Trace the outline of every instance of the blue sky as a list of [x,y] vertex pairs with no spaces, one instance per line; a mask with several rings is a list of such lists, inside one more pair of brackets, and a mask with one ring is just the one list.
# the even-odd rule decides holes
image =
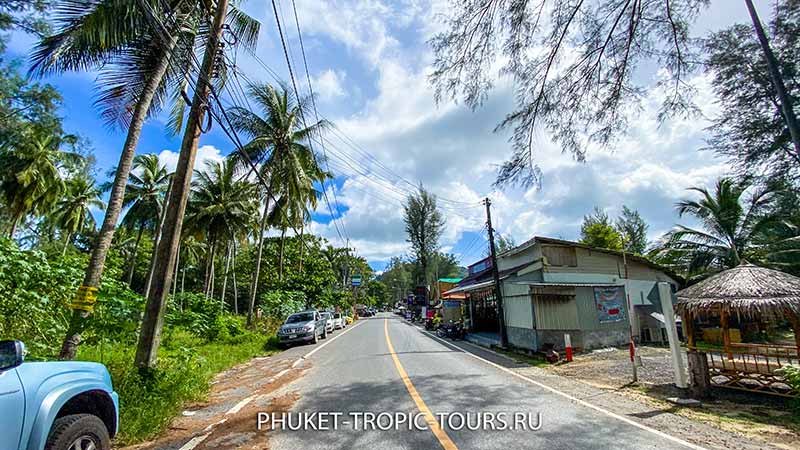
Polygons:
[[[466,266],[485,252],[484,209],[478,202],[487,195],[493,199],[493,216],[498,233],[521,242],[535,235],[576,239],[582,217],[597,205],[614,217],[624,204],[639,210],[650,225],[650,239],[655,239],[677,222],[672,205],[693,185],[708,185],[729,169],[725,162],[702,150],[706,120],[676,120],[657,127],[658,92],[653,91],[627,137],[611,150],[591,150],[585,164],[576,163],[557,149],[543,133],[539,138],[542,150],[535,156],[544,173],[543,189],[492,191],[496,168],[509,154],[508,136],[491,132],[513,104],[511,87],[507,80],[499,80],[484,107],[476,111],[451,103],[436,105],[426,76],[432,55],[424,42],[440,27],[437,17],[448,5],[439,0],[296,0],[313,85],[321,115],[334,122],[355,145],[331,133],[326,149],[336,180],[328,188],[335,214],[356,250],[380,271],[391,256],[407,252],[402,220],[402,198],[419,182],[440,196],[447,224],[442,241],[443,250],[455,253]],[[123,130],[107,128],[93,106],[94,74],[73,73],[47,79],[63,92],[65,129],[79,132],[91,140],[97,157],[99,177],[116,164],[125,135]],[[264,1],[246,1],[241,7],[263,23],[256,54],[281,78],[289,79],[270,4]],[[180,140],[166,133],[163,118],[155,118],[144,127],[138,153],[159,153],[173,168]],[[747,18],[744,3],[715,0],[693,29],[697,36]],[[290,1],[283,0],[281,14],[300,90],[307,91]],[[217,127],[201,139],[198,161],[221,158],[234,148]],[[310,228],[338,245],[342,245],[323,201]],[[275,81],[257,61],[240,51],[236,62],[250,80]],[[716,106],[706,78],[699,74],[692,80],[698,89],[698,102],[707,116],[713,116]],[[8,50],[23,57],[34,43],[30,37],[15,33]],[[764,20],[769,19],[768,1],[757,2]]]

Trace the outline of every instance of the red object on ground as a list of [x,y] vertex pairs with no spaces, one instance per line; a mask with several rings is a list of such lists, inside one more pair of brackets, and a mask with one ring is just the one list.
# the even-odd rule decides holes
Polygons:
[[630,342],[629,346],[630,360],[632,362],[634,362],[635,356],[635,345],[633,339],[631,339]]
[[573,360],[573,351],[572,347],[566,347],[566,358],[567,362],[572,362]]

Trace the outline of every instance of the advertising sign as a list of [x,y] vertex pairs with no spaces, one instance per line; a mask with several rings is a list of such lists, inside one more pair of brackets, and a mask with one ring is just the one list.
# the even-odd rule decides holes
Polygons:
[[621,321],[625,319],[625,300],[624,289],[621,287],[595,287],[594,290],[595,301],[597,309],[598,318],[600,323],[609,323]]

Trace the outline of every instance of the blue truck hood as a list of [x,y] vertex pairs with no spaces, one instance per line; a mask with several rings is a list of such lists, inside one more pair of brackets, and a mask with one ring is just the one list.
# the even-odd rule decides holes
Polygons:
[[102,384],[106,385],[109,392],[113,390],[111,377],[105,366],[101,364],[92,362],[86,362],[61,361],[57,362],[25,362],[17,368],[19,375],[22,380],[27,392],[35,391],[40,386],[51,378],[57,377],[65,381],[92,380],[100,381]]

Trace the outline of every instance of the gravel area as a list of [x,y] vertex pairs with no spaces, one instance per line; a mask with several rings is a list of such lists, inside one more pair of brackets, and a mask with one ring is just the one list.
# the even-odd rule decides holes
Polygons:
[[[574,362],[548,366],[537,370],[540,375],[551,374],[553,381],[573,391],[578,397],[591,396],[595,402],[607,403],[611,406],[625,410],[632,416],[651,415],[645,419],[658,429],[681,430],[682,437],[693,436],[690,441],[712,448],[777,448],[800,449],[800,413],[790,400],[780,397],[716,388],[712,400],[704,401],[700,407],[679,407],[666,401],[670,397],[685,397],[686,393],[675,387],[669,348],[645,347],[639,348],[642,364],[638,369],[639,383],[633,385],[628,348],[605,349],[575,356]],[[649,413],[641,408],[650,409]]]

